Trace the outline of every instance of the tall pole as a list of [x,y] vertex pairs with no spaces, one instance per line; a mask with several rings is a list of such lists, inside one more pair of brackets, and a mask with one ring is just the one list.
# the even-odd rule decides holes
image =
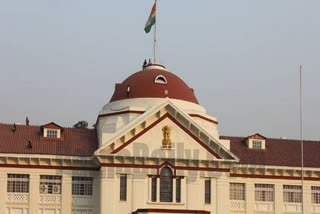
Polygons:
[[153,61],[155,65],[156,63],[156,53],[157,49],[156,51],[157,43],[157,34],[156,36],[157,30],[156,32],[157,24],[157,0],[155,0],[156,9],[155,12],[155,17],[156,19],[154,29],[154,37],[153,52]]
[[302,102],[303,104],[302,97],[302,66],[300,65],[300,101],[300,132],[301,150],[301,176],[302,192],[301,190],[302,198],[302,214],[304,214],[304,150],[303,133],[303,107]]

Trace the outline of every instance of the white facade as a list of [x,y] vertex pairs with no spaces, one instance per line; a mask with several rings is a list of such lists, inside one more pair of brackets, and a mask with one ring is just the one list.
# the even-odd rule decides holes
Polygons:
[[[297,167],[240,164],[237,156],[231,152],[229,139],[220,139],[216,118],[207,114],[205,109],[197,104],[181,100],[166,98],[137,98],[112,102],[105,105],[99,114],[97,125],[98,148],[91,157],[58,156],[54,155],[8,154],[0,154],[0,213],[11,214],[111,214],[151,213],[254,214],[292,214],[301,213],[301,180],[301,169]],[[305,183],[303,191],[304,211],[309,214],[320,214],[320,168],[305,168]],[[266,149],[266,139],[262,140],[261,148],[253,143],[260,137],[246,139],[248,149]],[[164,128],[169,126],[170,134],[165,137]],[[163,143],[171,141],[170,147]]]

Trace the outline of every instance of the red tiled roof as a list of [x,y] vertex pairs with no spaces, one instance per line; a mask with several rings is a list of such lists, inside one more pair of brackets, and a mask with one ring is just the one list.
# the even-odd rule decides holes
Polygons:
[[[152,69],[148,69],[135,73],[129,77],[120,84],[116,84],[115,91],[110,101],[110,102],[127,99],[134,98],[163,98],[168,97],[170,98],[183,100],[191,102],[198,104],[197,98],[195,96],[193,89],[189,88],[187,84],[181,79],[177,76],[172,73],[165,70]],[[167,84],[163,84],[155,83],[155,80],[158,75],[161,75],[165,77],[167,81]],[[130,85],[130,92],[128,97],[127,95],[127,89]],[[165,95],[165,90],[167,90],[169,94]]]
[[[275,139],[266,139],[266,150],[249,149],[244,141],[245,137],[234,137],[222,136],[219,138],[230,140],[230,146],[231,150],[240,160],[240,164],[267,165],[277,166],[300,167],[301,165],[301,145],[299,140]],[[320,141],[304,141],[304,167],[320,167]]]
[[[34,126],[16,125],[16,131],[14,132],[12,131],[13,125],[4,124],[0,124],[0,153],[30,154],[54,155],[77,156],[87,157],[91,157],[96,149],[98,148],[98,144],[96,132],[94,129],[70,128],[64,128],[62,134],[62,139],[53,139],[43,138],[42,135],[40,126]],[[32,144],[32,149],[28,149],[28,141],[30,140]]]

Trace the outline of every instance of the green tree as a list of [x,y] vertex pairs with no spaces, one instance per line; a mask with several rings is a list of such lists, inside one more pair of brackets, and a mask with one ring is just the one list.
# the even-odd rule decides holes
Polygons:
[[74,125],[72,126],[75,128],[87,128],[88,126],[88,122],[86,121],[80,121]]

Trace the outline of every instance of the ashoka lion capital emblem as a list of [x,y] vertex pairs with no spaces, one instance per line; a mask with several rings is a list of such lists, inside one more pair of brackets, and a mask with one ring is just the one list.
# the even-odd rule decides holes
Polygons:
[[171,144],[172,144],[170,137],[170,133],[171,131],[169,126],[164,126],[162,129],[163,133],[162,148],[171,148]]

